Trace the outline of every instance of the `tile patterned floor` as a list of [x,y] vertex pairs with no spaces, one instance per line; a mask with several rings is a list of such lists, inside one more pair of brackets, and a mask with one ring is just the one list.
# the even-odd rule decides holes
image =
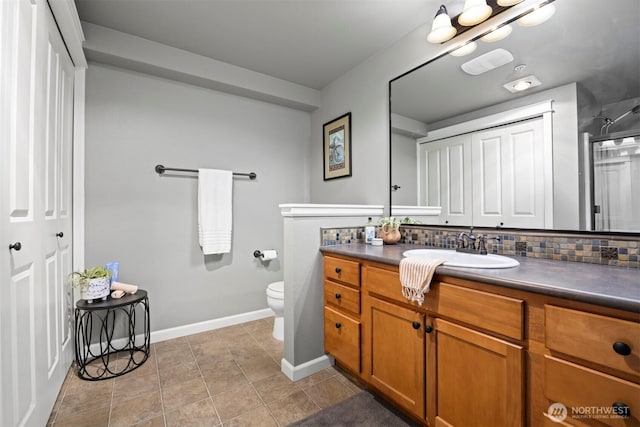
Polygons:
[[184,426],[205,427],[223,426],[285,426],[345,399],[361,390],[337,369],[330,368],[296,382],[289,380],[280,370],[280,361],[283,356],[283,344],[271,337],[273,318],[267,318],[225,328],[156,343],[151,346],[149,360],[138,369],[118,378],[95,382],[80,380],[71,369],[60,392],[48,423],[52,427],[115,427],[136,426],[161,427]]

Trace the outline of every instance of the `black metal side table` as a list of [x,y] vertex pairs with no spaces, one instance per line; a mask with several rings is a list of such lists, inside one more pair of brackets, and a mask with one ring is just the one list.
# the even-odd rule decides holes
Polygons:
[[[125,294],[122,298],[114,299],[109,296],[105,301],[94,300],[93,304],[81,299],[76,303],[75,316],[75,359],[77,366],[77,375],[82,379],[95,381],[118,377],[139,367],[147,360],[149,355],[150,333],[149,304],[146,290],[139,290],[134,294]],[[114,338],[114,333],[116,322],[116,315],[119,311],[123,315],[118,318],[124,318],[124,325],[128,330],[124,338]],[[136,326],[137,316],[143,316],[142,333],[139,337],[136,345]]]

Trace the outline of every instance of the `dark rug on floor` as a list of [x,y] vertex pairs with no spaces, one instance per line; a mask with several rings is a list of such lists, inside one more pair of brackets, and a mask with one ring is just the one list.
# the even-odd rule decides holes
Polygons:
[[344,401],[322,410],[304,419],[289,425],[288,427],[348,427],[361,426],[372,427],[376,426],[385,427],[412,427],[420,425],[408,419],[391,407],[385,402],[375,397],[368,392],[364,391],[351,397]]

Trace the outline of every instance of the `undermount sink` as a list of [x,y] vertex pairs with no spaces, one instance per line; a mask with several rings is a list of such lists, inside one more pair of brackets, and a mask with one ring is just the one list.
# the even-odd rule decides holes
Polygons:
[[483,255],[458,252],[454,250],[432,249],[414,249],[403,252],[403,256],[408,257],[422,257],[430,259],[440,259],[445,260],[444,265],[450,267],[462,267],[469,268],[490,269],[509,268],[519,266],[519,261],[505,256],[491,254]]

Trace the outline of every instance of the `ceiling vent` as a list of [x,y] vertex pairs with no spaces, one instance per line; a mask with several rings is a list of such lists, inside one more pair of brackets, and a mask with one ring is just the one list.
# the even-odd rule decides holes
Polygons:
[[513,61],[514,59],[513,55],[505,49],[499,48],[486,53],[466,62],[461,65],[462,70],[468,74],[476,76],[484,73]]

